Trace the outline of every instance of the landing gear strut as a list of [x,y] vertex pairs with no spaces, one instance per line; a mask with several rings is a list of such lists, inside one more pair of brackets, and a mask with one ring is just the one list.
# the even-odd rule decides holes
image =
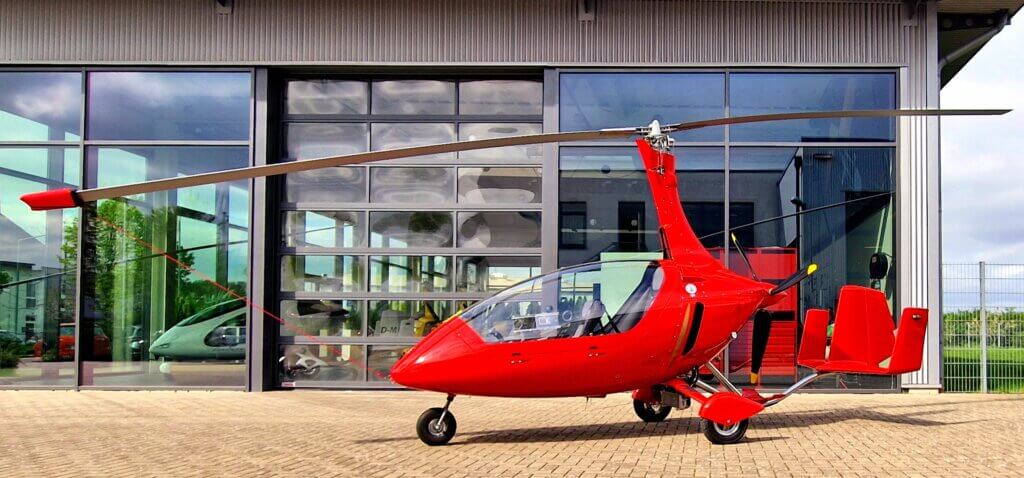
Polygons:
[[437,407],[429,409],[422,413],[417,421],[417,434],[422,442],[430,446],[440,446],[448,443],[456,433],[457,426],[456,417],[448,410],[456,395],[449,394],[443,408]]

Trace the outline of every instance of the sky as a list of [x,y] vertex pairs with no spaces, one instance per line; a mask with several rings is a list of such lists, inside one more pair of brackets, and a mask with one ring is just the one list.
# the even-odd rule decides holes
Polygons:
[[987,44],[941,91],[941,107],[946,108],[1010,108],[1016,110],[1000,117],[946,117],[941,120],[942,204],[943,263],[956,263],[984,261],[994,263],[1024,263],[1024,13]]

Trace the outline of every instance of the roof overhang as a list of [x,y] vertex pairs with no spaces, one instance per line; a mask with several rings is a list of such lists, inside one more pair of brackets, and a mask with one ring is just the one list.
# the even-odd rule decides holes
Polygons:
[[1002,27],[1009,23],[1009,19],[1024,6],[1024,0],[940,0],[938,4],[938,25],[939,59],[941,67],[941,85],[947,84]]

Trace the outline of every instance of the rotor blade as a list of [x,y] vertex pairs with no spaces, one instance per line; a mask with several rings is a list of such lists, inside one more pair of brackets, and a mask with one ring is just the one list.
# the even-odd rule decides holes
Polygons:
[[769,295],[776,295],[787,290],[810,276],[818,270],[818,265],[813,263],[807,267],[792,275],[776,286],[769,291]]
[[[80,190],[62,189],[26,194],[21,199],[35,211],[80,206],[85,203],[130,195],[237,180],[292,173],[334,166],[339,166],[425,155],[510,146],[603,139],[652,133],[652,127],[638,127],[514,136],[499,138],[453,142],[369,152],[257,166],[149,181],[118,186]],[[909,109],[905,110],[851,110],[771,114],[723,118],[665,125],[658,131],[665,133],[715,126],[746,123],[817,118],[962,115],[1000,115],[1011,110],[964,110]]]
[[633,136],[639,132],[636,128],[614,128],[600,130],[537,134],[452,142],[368,152],[271,164],[161,179],[117,186],[81,190],[61,189],[23,195],[21,199],[34,210],[45,210],[79,206],[85,203],[137,194],[237,180],[286,174],[336,166],[353,165],[363,163],[435,154],[456,152],[501,147],[539,144],[557,142],[581,141]]
[[891,110],[851,110],[821,111],[769,114],[730,117],[664,125],[661,128],[663,132],[684,131],[715,126],[802,119],[845,118],[887,117],[926,116],[976,116],[1003,115],[1013,110],[1007,109],[895,109]]
[[735,234],[731,233],[730,234],[731,239],[742,259],[748,268],[753,279],[758,281],[762,281],[757,275],[752,265],[739,242]]

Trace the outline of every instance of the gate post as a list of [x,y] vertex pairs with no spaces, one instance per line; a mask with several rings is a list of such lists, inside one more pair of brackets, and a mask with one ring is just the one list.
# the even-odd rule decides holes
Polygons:
[[981,393],[988,393],[987,350],[987,328],[986,293],[986,264],[982,260],[979,264],[979,291],[980,345],[980,369]]

